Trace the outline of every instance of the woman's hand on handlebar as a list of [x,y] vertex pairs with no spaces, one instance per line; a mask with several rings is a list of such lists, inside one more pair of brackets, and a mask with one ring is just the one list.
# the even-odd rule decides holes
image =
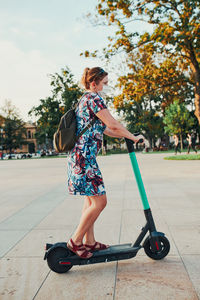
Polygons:
[[137,135],[133,135],[133,141],[136,143],[141,142],[139,143],[144,143],[145,139],[145,137],[141,134]]

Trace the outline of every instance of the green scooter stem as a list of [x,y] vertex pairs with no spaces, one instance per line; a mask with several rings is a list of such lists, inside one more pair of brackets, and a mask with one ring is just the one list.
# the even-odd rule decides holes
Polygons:
[[137,161],[136,156],[134,150],[134,143],[132,140],[126,139],[125,139],[127,146],[127,147],[129,154],[132,166],[135,176],[138,187],[142,201],[144,209],[145,210],[150,209],[150,208],[147,197],[143,182],[141,176],[141,175]]

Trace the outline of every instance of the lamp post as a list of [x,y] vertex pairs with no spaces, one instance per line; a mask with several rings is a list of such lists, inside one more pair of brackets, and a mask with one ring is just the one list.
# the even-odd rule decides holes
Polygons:
[[46,151],[47,153],[48,140],[48,133],[46,133],[45,136],[45,141]]
[[2,153],[1,156],[2,161],[3,159],[3,128],[0,128],[1,135],[0,139],[1,137],[1,142],[0,149]]

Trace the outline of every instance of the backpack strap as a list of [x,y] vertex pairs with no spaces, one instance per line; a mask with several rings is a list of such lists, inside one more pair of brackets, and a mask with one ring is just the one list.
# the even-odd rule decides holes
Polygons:
[[93,126],[93,125],[96,121],[98,118],[95,116],[89,124],[77,135],[76,140],[77,141],[89,128]]
[[89,93],[90,92],[85,92],[79,99],[77,103],[72,106],[72,109],[76,109],[81,101],[81,100],[85,95]]
[[[94,123],[95,123],[98,118],[96,115],[95,115],[92,120],[92,121],[88,123],[88,124],[76,137],[76,141],[91,127],[92,127]],[[85,96],[88,92],[85,92],[84,94],[81,98],[77,104],[77,107],[79,103],[83,96]],[[89,106],[88,108],[90,109]]]

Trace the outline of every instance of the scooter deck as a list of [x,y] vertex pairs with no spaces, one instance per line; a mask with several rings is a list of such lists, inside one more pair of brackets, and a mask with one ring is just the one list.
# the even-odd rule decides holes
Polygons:
[[98,263],[103,262],[107,262],[120,260],[127,259],[134,257],[137,253],[141,246],[137,247],[133,247],[132,244],[128,243],[130,244],[113,245],[108,248],[108,249],[97,251],[94,252],[92,257],[88,259],[82,259],[76,255],[74,254],[65,258],[60,258],[59,263],[59,264],[64,265],[70,265],[68,264],[77,265],[82,265]]

